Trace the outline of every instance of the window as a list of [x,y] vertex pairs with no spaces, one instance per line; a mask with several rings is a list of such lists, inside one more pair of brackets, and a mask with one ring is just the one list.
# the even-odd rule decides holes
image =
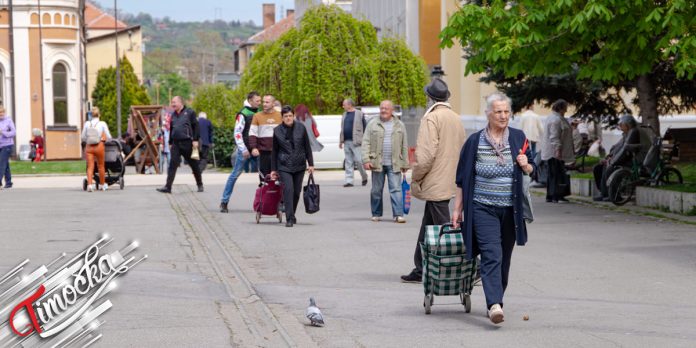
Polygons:
[[53,95],[54,124],[68,124],[67,96],[67,71],[65,65],[59,63],[54,66],[52,73]]

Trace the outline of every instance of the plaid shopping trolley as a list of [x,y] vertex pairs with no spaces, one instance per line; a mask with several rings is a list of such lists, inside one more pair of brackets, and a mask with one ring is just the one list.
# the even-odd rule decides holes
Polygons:
[[450,222],[441,226],[432,225],[426,226],[425,242],[420,244],[423,257],[423,281],[425,296],[424,301],[425,313],[430,314],[435,295],[442,296],[458,295],[468,314],[471,309],[471,302],[470,297],[474,283],[476,264],[476,259],[467,260],[463,234],[461,229],[453,229]]

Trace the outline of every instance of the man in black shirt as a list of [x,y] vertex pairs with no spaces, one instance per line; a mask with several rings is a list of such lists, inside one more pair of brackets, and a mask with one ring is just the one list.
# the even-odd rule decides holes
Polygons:
[[170,193],[175,176],[181,160],[182,155],[191,167],[198,189],[199,193],[204,191],[201,175],[199,160],[190,158],[194,148],[199,149],[199,141],[200,135],[199,124],[195,113],[192,109],[185,106],[180,96],[175,96],[171,102],[171,106],[174,111],[171,118],[171,128],[169,141],[171,154],[171,164],[168,169],[167,180],[165,186],[156,190],[163,193]]

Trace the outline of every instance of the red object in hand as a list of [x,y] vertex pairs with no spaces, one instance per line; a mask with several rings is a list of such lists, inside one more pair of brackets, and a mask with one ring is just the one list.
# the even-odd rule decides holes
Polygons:
[[521,150],[521,153],[526,153],[526,151],[529,145],[528,140],[529,139],[525,139],[525,141]]

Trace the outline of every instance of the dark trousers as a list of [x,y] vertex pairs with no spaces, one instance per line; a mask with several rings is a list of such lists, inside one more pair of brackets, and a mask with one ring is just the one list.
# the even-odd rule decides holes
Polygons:
[[269,174],[271,173],[271,160],[272,152],[270,151],[260,151],[260,154],[258,158],[258,166],[259,170],[264,177]]
[[595,196],[600,196],[605,198],[609,196],[608,187],[607,185],[609,177],[620,167],[614,166],[610,166],[607,164],[600,164],[602,163],[596,165],[593,169],[593,173],[596,185],[599,190],[600,194]]
[[186,140],[184,141],[174,141],[171,146],[171,165],[169,166],[166,184],[167,188],[171,189],[176,175],[177,170],[181,162],[182,155],[191,168],[195,179],[198,186],[203,186],[200,169],[198,160],[191,159],[192,147],[192,140]]
[[561,185],[564,184],[564,180],[563,176],[565,175],[564,162],[555,158],[550,158],[547,162],[548,167],[547,184],[547,189],[546,200],[558,200],[566,196]]
[[284,186],[283,193],[283,198],[285,210],[286,221],[296,222],[295,213],[298,205],[301,192],[304,175],[305,171],[294,172],[294,173],[279,171],[280,178]]
[[206,168],[208,163],[208,158],[210,147],[209,145],[201,145],[199,152],[200,159],[199,162],[200,170],[201,174]]
[[414,271],[419,274],[422,274],[423,269],[422,260],[422,253],[420,243],[423,243],[426,231],[426,226],[431,225],[441,225],[450,221],[450,215],[449,204],[450,200],[446,200],[442,201],[426,201],[424,212],[414,256],[414,263],[415,267]]
[[481,276],[483,288],[488,309],[495,304],[503,305],[503,298],[508,282],[509,272],[511,264],[511,257],[515,242],[515,235],[513,207],[496,207],[473,202],[473,226],[474,240],[477,244],[481,257]]

